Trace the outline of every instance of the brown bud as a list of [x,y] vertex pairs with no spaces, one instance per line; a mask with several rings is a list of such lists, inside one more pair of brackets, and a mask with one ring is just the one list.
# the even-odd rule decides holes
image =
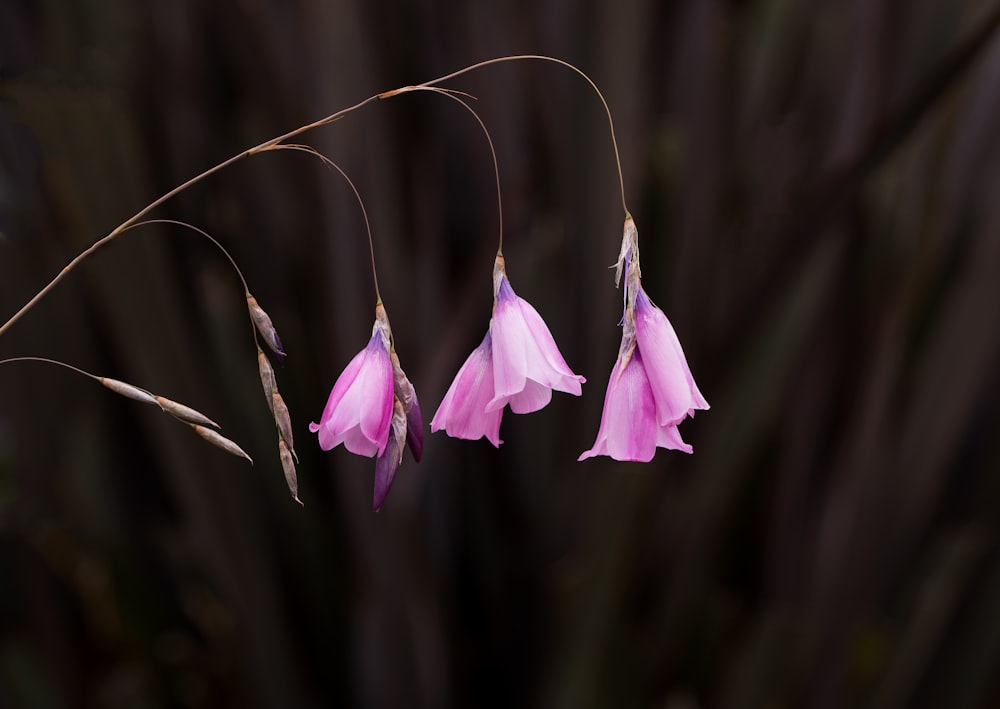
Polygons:
[[276,381],[274,371],[266,354],[258,346],[258,362],[260,377],[269,409],[273,412],[272,396],[277,390]]
[[264,310],[259,305],[254,296],[247,293],[247,301],[250,316],[256,328],[263,338],[268,347],[274,352],[281,364],[284,360],[285,354],[282,348],[281,342],[270,318]]
[[271,407],[280,436],[282,440],[290,450],[296,462],[298,461],[297,455],[294,450],[293,433],[288,409],[279,392],[273,391],[271,399]]
[[160,406],[163,411],[185,422],[193,424],[198,424],[218,429],[221,427],[206,416],[194,409],[187,406],[161,396],[155,396],[155,400]]
[[295,463],[292,452],[291,452],[283,439],[279,439],[278,445],[280,458],[286,481],[287,486],[294,501],[304,506],[298,496],[297,489],[297,477]]
[[229,439],[223,436],[216,431],[197,424],[190,424],[197,434],[210,443],[223,450],[239,457],[245,458],[252,464],[253,462],[249,455],[244,452],[238,445]]
[[102,377],[97,377],[101,384],[114,392],[134,400],[146,403],[154,404],[158,403],[156,397],[148,391],[119,380]]

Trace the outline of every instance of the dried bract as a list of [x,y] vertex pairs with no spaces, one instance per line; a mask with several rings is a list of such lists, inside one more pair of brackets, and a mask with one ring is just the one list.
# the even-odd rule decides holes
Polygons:
[[155,396],[155,400],[159,405],[163,411],[187,423],[205,425],[219,430],[219,425],[200,412],[192,408],[161,396]]

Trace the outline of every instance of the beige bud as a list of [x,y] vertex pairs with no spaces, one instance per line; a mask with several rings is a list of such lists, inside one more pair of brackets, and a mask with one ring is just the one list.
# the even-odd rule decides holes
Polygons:
[[297,455],[294,450],[293,433],[288,408],[279,392],[273,391],[271,399],[271,404],[272,410],[279,433],[282,440],[290,450],[296,462],[298,461]]
[[258,331],[264,339],[269,348],[277,355],[282,358],[285,356],[280,340],[271,320],[265,311],[259,305],[254,296],[247,293],[246,297],[250,316],[254,324]]
[[294,501],[303,506],[304,506],[298,496],[297,489],[297,477],[295,463],[292,452],[291,452],[283,439],[279,439],[278,445],[280,458],[287,485]]
[[253,462],[249,455],[244,451],[235,443],[212,429],[196,424],[190,424],[197,434],[210,443],[223,450],[239,457],[245,458],[252,464]]
[[198,424],[218,429],[221,427],[203,414],[192,408],[161,396],[155,396],[155,400],[160,406],[163,411],[185,422],[193,424]]
[[97,377],[102,385],[116,393],[134,400],[155,405],[158,403],[156,397],[148,391],[119,380],[102,377]]
[[258,362],[260,377],[266,400],[270,410],[274,412],[272,401],[273,394],[277,391],[276,380],[273,368],[266,354],[258,346]]

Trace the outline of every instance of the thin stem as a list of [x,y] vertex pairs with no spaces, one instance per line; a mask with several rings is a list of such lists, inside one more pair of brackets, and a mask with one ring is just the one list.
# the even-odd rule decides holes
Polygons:
[[164,224],[184,227],[193,231],[201,235],[215,245],[222,253],[232,266],[239,278],[246,294],[249,295],[250,293],[246,280],[242,272],[231,255],[218,240],[213,237],[204,230],[194,225],[184,221],[165,218],[158,218],[135,222],[126,227],[121,229],[118,233],[123,234],[128,231],[142,226],[158,224]]
[[403,87],[371,96],[353,105],[313,122],[301,126],[233,156],[209,168],[154,200],[123,222],[110,233],[97,241],[74,258],[23,306],[0,326],[0,336],[61,282],[77,265],[127,229],[141,220],[145,215],[180,193],[206,178],[247,157],[275,148],[286,141],[310,130],[330,124],[374,101],[412,90],[431,87],[455,77],[492,64],[522,60],[539,60],[558,64],[575,72],[585,80],[597,94],[607,114],[619,177],[623,209],[628,216],[621,162],[611,112],[606,100],[592,79],[579,68],[565,61],[544,55],[525,54],[506,56],[483,61],[451,73],[414,86]]
[[0,360],[0,366],[7,364],[19,362],[38,362],[55,365],[62,367],[97,381],[100,381],[100,377],[87,372],[79,368],[59,360],[36,356],[19,356]]
[[231,157],[190,179],[151,202],[125,221],[104,237],[100,239],[75,257],[45,286],[0,327],[0,337],[5,332],[38,302],[51,291],[81,262],[160,205],[204,179],[245,158],[272,148],[276,145],[315,128],[330,124],[342,118],[348,114],[378,99],[379,95],[373,95],[356,104],[313,122],[299,127]]
[[296,144],[282,144],[269,145],[265,150],[297,150],[314,156],[320,159],[323,163],[339,172],[347,182],[351,188],[360,206],[366,228],[373,279],[377,303],[382,303],[376,269],[372,232],[367,212],[362,198],[358,189],[343,169],[336,163],[313,147],[308,145]]
[[429,85],[421,85],[403,88],[399,93],[414,91],[429,91],[443,95],[457,102],[469,111],[479,124],[483,131],[487,140],[494,166],[497,195],[499,231],[497,255],[502,255],[503,235],[503,216],[501,188],[497,155],[490,133],[479,115],[462,96],[468,96],[474,99],[466,93]]
[[627,217],[629,212],[626,202],[624,181],[620,155],[611,112],[608,104],[604,96],[593,80],[579,68],[572,64],[563,60],[545,55],[524,54],[500,57],[482,61],[443,76],[412,86],[394,90],[380,94],[378,98],[387,98],[402,92],[436,85],[448,80],[472,71],[489,65],[512,61],[529,60],[536,60],[545,61],[557,64],[572,70],[584,79],[597,94],[606,113],[614,151],[620,186],[622,205]]

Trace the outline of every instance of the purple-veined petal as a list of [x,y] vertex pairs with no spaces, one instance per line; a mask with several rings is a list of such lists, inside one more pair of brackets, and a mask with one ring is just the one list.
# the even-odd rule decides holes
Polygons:
[[492,338],[489,330],[482,342],[469,356],[458,372],[431,421],[431,431],[445,430],[449,436],[471,440],[485,437],[497,448],[502,442],[499,438],[499,429],[503,410],[487,411],[486,406],[493,397],[494,387]]

